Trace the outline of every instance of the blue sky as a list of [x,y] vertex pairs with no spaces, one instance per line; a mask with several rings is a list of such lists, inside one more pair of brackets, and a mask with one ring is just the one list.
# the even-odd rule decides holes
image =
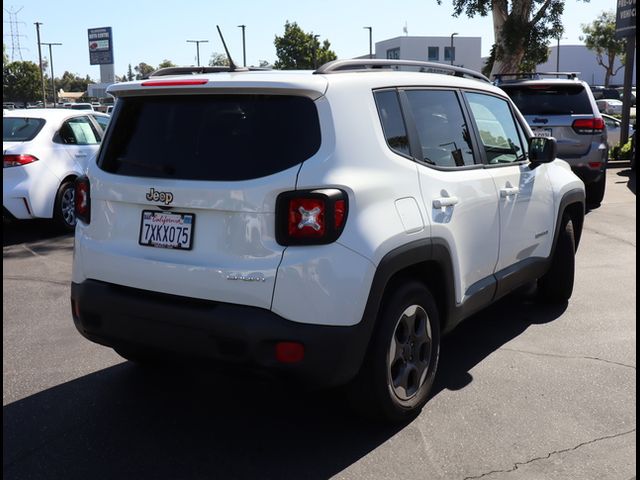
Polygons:
[[[53,47],[54,72],[57,77],[67,70],[99,81],[99,67],[89,64],[87,32],[89,28],[111,26],[113,31],[115,73],[120,76],[126,73],[129,64],[134,66],[141,62],[156,66],[166,58],[180,65],[196,64],[196,45],[185,40],[209,40],[200,45],[200,64],[206,64],[213,52],[224,53],[215,25],[220,26],[235,62],[242,65],[242,33],[238,25],[245,24],[247,65],[257,65],[260,60],[275,61],[274,36],[283,34],[285,21],[296,22],[305,31],[320,35],[320,40],[328,39],[340,59],[368,54],[369,44],[368,31],[363,26],[372,26],[374,42],[403,35],[405,23],[410,36],[447,36],[456,31],[461,36],[478,36],[482,38],[482,54],[487,55],[493,42],[492,17],[452,18],[452,0],[443,0],[441,6],[434,0],[328,0],[311,2],[302,0],[256,0],[208,1],[194,0],[179,2],[144,0],[111,0],[104,2],[78,2],[42,0],[10,0],[3,2],[3,38],[9,57],[19,61],[18,50],[13,50],[8,11],[20,10],[17,16],[22,59],[37,62],[37,40],[34,22],[41,22],[41,41],[63,43]],[[576,0],[567,0],[564,15],[565,35],[560,44],[580,44],[581,24],[591,23],[603,10],[615,10],[616,0],[592,0],[587,3]],[[42,52],[44,57],[50,56],[46,45]]]

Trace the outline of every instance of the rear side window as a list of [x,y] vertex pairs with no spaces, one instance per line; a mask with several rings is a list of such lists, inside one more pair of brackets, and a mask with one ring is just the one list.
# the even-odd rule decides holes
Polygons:
[[118,99],[119,108],[111,120],[110,134],[99,160],[99,166],[107,172],[131,176],[218,181],[231,181],[258,178],[282,171],[306,160],[318,151],[321,141],[319,121],[314,101],[306,97],[278,95],[190,95],[186,96],[166,96]]
[[424,162],[443,167],[460,167],[474,164],[474,159],[469,129],[464,118],[456,93],[452,91],[430,90],[407,90],[406,93],[421,145]]
[[60,129],[60,136],[64,144],[79,145],[92,145],[100,143],[100,137],[97,130],[91,122],[88,117],[82,116],[84,117],[76,117],[65,121]]
[[583,86],[579,84],[575,85],[555,85],[535,84],[537,85],[519,86],[502,86],[503,90],[508,94],[521,112],[525,115],[557,115],[590,114],[594,114],[587,92]]
[[44,119],[35,118],[13,117],[3,117],[3,142],[20,142],[29,141],[35,138],[46,122]]
[[381,121],[388,146],[395,152],[405,155],[410,155],[410,149],[405,125],[401,111],[397,91],[383,91],[375,93],[376,104]]

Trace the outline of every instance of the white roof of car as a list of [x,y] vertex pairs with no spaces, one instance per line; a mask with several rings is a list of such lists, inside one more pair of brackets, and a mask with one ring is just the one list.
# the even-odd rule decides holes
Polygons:
[[[42,119],[54,121],[61,121],[67,118],[78,116],[85,116],[90,112],[86,110],[73,110],[65,108],[50,108],[46,109],[40,108],[34,109],[16,109],[7,112],[5,116],[10,117],[42,118]],[[97,112],[91,112],[92,115],[107,115]]]
[[[275,90],[281,92],[291,91],[304,92],[313,97],[318,97],[324,94],[330,86],[348,85],[352,87],[356,84],[363,88],[372,89],[399,86],[444,86],[456,88],[478,88],[505,96],[503,91],[489,83],[473,79],[445,74],[385,69],[361,71],[344,71],[328,73],[315,73],[311,71],[292,71],[268,70],[207,73],[191,75],[171,75],[152,77],[144,80],[113,84],[106,92],[117,97],[123,96],[158,93],[177,92],[192,93],[197,90],[216,89],[254,89],[262,91]],[[203,80],[203,84],[180,85],[181,81],[193,83]]]

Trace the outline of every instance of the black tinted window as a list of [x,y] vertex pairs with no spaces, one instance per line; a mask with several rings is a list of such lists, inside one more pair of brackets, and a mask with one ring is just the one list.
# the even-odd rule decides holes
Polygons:
[[439,166],[450,167],[456,166],[473,165],[474,161],[471,141],[468,127],[464,119],[459,102],[455,93],[451,91],[408,90],[406,92],[418,133],[425,162]]
[[402,154],[409,155],[410,151],[406,130],[399,103],[397,92],[395,91],[382,91],[375,94],[376,103],[382,124],[386,140],[390,148],[395,151]]
[[38,133],[45,124],[45,120],[35,118],[13,117],[3,117],[3,141],[10,142],[21,142],[33,140]]
[[106,171],[123,175],[198,180],[242,180],[262,177],[287,169],[311,157],[320,147],[321,136],[316,107],[312,100],[305,97],[264,95],[191,95],[181,96],[126,98],[118,100],[119,107],[112,118],[108,143],[99,160],[99,165]]
[[525,115],[560,115],[583,114],[594,114],[587,92],[581,84],[568,86],[550,85],[537,84],[539,85],[521,86],[501,86],[512,99],[521,112]]

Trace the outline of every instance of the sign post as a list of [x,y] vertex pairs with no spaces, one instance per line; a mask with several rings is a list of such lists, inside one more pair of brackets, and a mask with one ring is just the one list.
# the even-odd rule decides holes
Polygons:
[[624,82],[623,97],[623,106],[620,144],[625,145],[628,139],[630,115],[630,108],[631,90],[635,60],[636,11],[636,0],[617,0],[616,23],[616,38],[626,38],[626,52]]

